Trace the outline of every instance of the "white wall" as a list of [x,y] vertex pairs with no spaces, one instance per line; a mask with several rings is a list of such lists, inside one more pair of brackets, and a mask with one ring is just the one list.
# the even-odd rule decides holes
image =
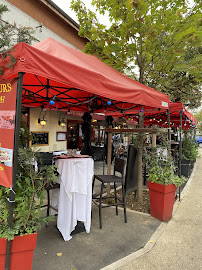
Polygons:
[[[5,0],[0,0],[0,4],[3,4],[7,6],[9,10],[8,12],[4,13],[1,19],[5,20],[6,21],[9,23],[16,23],[17,26],[21,26],[32,27],[35,32],[34,37],[40,41],[41,41],[47,38],[51,37],[56,40],[60,42],[73,48],[78,49],[68,42],[64,40],[56,34],[44,26],[42,26],[42,32],[40,32],[40,28],[35,28],[41,24],[40,22],[32,18],[25,13],[9,3]],[[28,1],[30,0],[26,0]]]
[[59,115],[60,117],[61,112],[55,111],[47,111],[46,117],[47,121],[47,122],[46,126],[42,126],[38,123],[38,119],[40,114],[41,109],[37,108],[33,108],[31,109],[30,110],[30,131],[33,132],[49,132],[49,144],[48,146],[44,146],[34,147],[34,148],[43,152],[55,151],[60,150],[66,150],[66,141],[56,141],[56,132],[61,131],[66,133],[67,127],[62,127],[58,125]]
[[[39,108],[30,108],[30,120],[29,118],[30,124],[30,131],[33,132],[49,132],[49,145],[45,146],[35,146],[34,148],[42,152],[50,152],[55,151],[66,150],[67,148],[67,141],[57,141],[56,138],[56,132],[66,132],[67,130],[67,126],[63,127],[59,126],[58,123],[59,118],[62,113],[62,112],[57,111],[53,110],[49,110],[45,111],[47,112],[46,116],[47,122],[46,126],[41,126],[38,122],[38,117],[39,119],[41,109]],[[82,113],[80,117],[70,115],[66,115],[66,119],[71,120],[83,120],[81,119]]]

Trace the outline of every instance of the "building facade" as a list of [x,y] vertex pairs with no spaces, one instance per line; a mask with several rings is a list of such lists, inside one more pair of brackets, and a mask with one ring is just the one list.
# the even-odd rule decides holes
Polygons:
[[[80,37],[78,34],[79,29],[79,25],[60,9],[56,4],[49,0],[0,0],[0,4],[4,4],[8,7],[9,11],[4,14],[0,19],[9,23],[15,23],[17,27],[22,26],[31,27],[35,32],[34,36],[39,42],[49,37],[51,37],[56,40],[75,49],[79,50],[83,50],[88,40]],[[32,108],[25,111],[30,131],[36,133],[49,134],[48,144],[36,146],[36,147],[45,152],[51,151],[66,150],[72,143],[72,147],[76,148],[81,147],[81,116],[73,116],[66,114],[65,117],[66,125],[62,126],[58,124],[61,117],[61,112],[53,111],[46,111],[46,125],[41,125],[39,120],[42,108]],[[61,139],[63,134],[66,134],[66,139]]]

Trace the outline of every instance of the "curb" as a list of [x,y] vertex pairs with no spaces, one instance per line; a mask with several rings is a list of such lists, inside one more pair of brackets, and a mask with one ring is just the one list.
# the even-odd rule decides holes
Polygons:
[[[154,246],[158,240],[162,233],[165,229],[169,221],[165,222],[162,222],[154,233],[145,245],[144,247],[133,253],[109,265],[99,270],[114,270],[139,257],[149,252]],[[193,179],[194,174],[196,169],[196,163],[194,167],[194,168],[187,182],[180,195],[181,195],[181,200],[179,201],[178,199],[174,204],[173,211],[173,215],[174,217],[176,210],[177,212],[178,207],[182,200],[186,195],[190,185]]]

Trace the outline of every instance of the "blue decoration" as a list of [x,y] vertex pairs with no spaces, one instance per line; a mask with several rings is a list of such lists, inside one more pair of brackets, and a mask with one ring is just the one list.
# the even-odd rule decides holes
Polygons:
[[52,100],[50,100],[49,103],[50,105],[54,105],[56,103]]
[[139,112],[143,112],[143,108],[144,110],[143,105]]
[[111,106],[109,105],[111,105],[111,101],[109,101],[111,100],[107,101],[107,105]]

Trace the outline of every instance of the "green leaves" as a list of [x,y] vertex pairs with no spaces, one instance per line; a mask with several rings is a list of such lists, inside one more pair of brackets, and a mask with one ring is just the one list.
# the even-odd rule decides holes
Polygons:
[[[85,50],[86,53],[95,54],[103,61],[119,71],[133,78],[138,78],[140,82],[164,93],[168,94],[173,102],[180,101],[191,108],[200,106],[201,98],[201,60],[202,55],[200,50],[202,41],[201,28],[202,24],[201,15],[201,6],[199,2],[195,1],[194,7],[190,8],[185,1],[135,0],[127,0],[123,1],[115,0],[94,0],[93,5],[96,9],[98,13],[103,14],[107,13],[112,24],[105,26],[98,21],[95,13],[86,9],[85,4],[78,0],[73,0],[71,7],[77,14],[80,25],[80,34],[84,37],[90,38]],[[187,73],[193,78],[187,80]],[[186,58],[189,54],[189,59]]]
[[[14,66],[16,62],[15,58],[12,54],[13,46],[20,42],[25,42],[29,44],[33,41],[37,41],[35,37],[34,36],[34,32],[33,28],[29,27],[20,26],[16,26],[16,24],[10,24],[2,20],[0,20],[0,54],[2,58],[7,60],[6,66],[4,67],[0,67],[0,74],[4,74],[4,68],[6,68],[12,69]],[[4,13],[9,11],[6,5],[0,4],[0,16],[1,18]]]
[[[170,143],[167,139],[166,134],[158,133],[158,138],[160,142],[160,144],[155,147],[145,145],[143,149],[143,158],[144,164],[145,164],[148,171],[148,176],[150,177],[147,179],[153,183],[158,183],[164,185],[175,184],[173,185],[179,186],[186,181],[186,178],[184,177],[179,178],[177,174],[176,173],[176,167],[174,163],[174,161],[171,155]],[[165,151],[166,149],[167,153]]]
[[194,114],[195,119],[196,117],[197,123],[197,130],[201,132],[202,132],[202,108],[198,113]]
[[[43,218],[40,214],[44,199],[44,186],[49,183],[57,181],[57,177],[55,174],[56,166],[44,166],[39,168],[37,173],[33,165],[33,161],[38,159],[39,155],[36,151],[35,153],[31,148],[25,148],[21,146],[18,152],[18,161],[16,185],[16,192],[14,208],[13,217],[13,222],[12,229],[8,229],[8,225],[9,205],[7,199],[9,196],[9,189],[2,186],[0,186],[0,237],[5,237],[12,240],[15,235],[20,235],[34,233],[42,224],[46,224],[52,218]],[[26,132],[20,135],[23,137]]]
[[192,140],[186,133],[186,136],[182,143],[182,158],[188,160],[193,160],[197,158],[198,156],[199,158],[198,146],[196,142],[192,141]]

